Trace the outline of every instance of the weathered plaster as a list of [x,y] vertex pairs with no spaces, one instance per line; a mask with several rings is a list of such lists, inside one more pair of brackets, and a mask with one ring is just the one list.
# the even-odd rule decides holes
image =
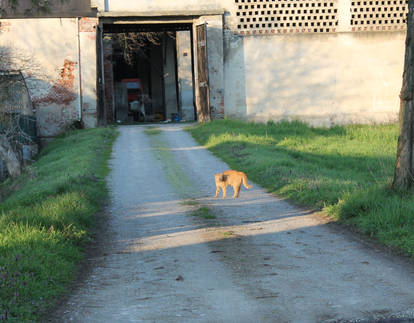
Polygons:
[[242,37],[233,36],[226,38],[226,115],[257,121],[288,119],[300,119],[315,125],[326,125],[350,123],[371,123],[394,122],[398,119],[399,93],[403,65],[404,33],[395,32],[391,33],[366,33],[362,34],[344,33],[316,35],[268,36]]
[[86,128],[87,127],[95,127],[97,124],[97,102],[96,81],[97,69],[96,34],[96,26],[98,23],[98,18],[81,18],[79,22],[79,28],[81,72],[81,76],[82,116],[82,120]]
[[177,71],[178,77],[179,97],[179,101],[181,109],[182,116],[180,117],[184,120],[194,120],[195,117],[194,112],[194,99],[193,92],[192,69],[191,38],[190,31],[180,31],[176,33],[177,55]]
[[[214,10],[222,7],[222,1],[218,0],[178,0],[174,1],[156,0],[142,0],[138,1],[124,0],[108,0],[108,11],[117,12],[140,12],[151,11],[155,12],[166,11],[178,11],[182,10],[187,11]],[[100,10],[103,11],[102,5]]]
[[[210,101],[211,113],[213,118],[221,118],[224,114],[224,69],[223,62],[224,64],[223,55],[223,20],[221,15],[213,15],[211,16],[202,16],[198,19],[194,21],[193,35],[196,35],[195,28],[197,25],[205,23],[207,24],[207,42],[208,64],[209,75],[210,97]],[[194,70],[197,71],[197,60],[195,59],[195,65]],[[197,72],[195,78],[195,84],[198,84]],[[198,96],[198,88],[196,85],[196,96]],[[195,47],[195,57],[197,57],[197,51]],[[194,39],[195,43],[196,39]]]
[[[79,119],[79,105],[82,101],[82,110],[84,114],[84,121],[86,126],[96,126],[96,32],[93,27],[97,22],[97,18],[81,18],[79,26],[79,38],[76,18],[38,18],[36,19],[24,19],[0,20],[2,26],[8,26],[0,31],[0,48],[9,50],[15,69],[21,69],[26,78],[27,83],[36,113],[39,137],[55,136],[63,130],[74,121]],[[80,45],[81,60],[79,63],[78,45]],[[82,76],[79,80],[79,66],[82,72]],[[78,84],[83,84],[81,92]]]
[[176,81],[175,50],[175,40],[174,40],[166,36],[166,41],[164,46],[166,46],[165,53],[165,57],[163,57],[164,63],[163,72],[165,103],[165,117],[168,121],[172,119],[172,114],[176,114],[178,112],[177,101]]
[[62,19],[49,18],[51,19],[21,19],[7,20],[8,30],[0,33],[0,48],[10,48],[14,68],[23,70],[36,113],[39,136],[53,136],[57,134],[67,125],[77,119],[78,95],[78,81],[77,66],[78,62],[77,49],[77,34],[76,19],[72,18]]
[[[404,52],[405,31],[353,33],[350,23],[350,0],[337,0],[339,22],[335,33],[315,34],[279,34],[264,36],[238,36],[235,27],[237,23],[236,9],[237,5],[234,0],[179,0],[172,2],[161,0],[95,0],[90,5],[99,10],[98,16],[139,16],[141,20],[148,15],[150,20],[157,16],[158,24],[165,16],[170,22],[182,19],[195,25],[207,22],[207,40],[211,105],[213,117],[227,116],[259,121],[286,119],[300,119],[316,125],[327,125],[343,123],[393,122],[397,120]],[[31,96],[35,104],[40,136],[55,136],[69,124],[78,119],[80,105],[84,124],[89,127],[96,126],[97,97],[96,88],[96,25],[98,18],[80,19],[78,35],[77,18],[37,18],[33,19],[0,19],[0,51],[6,48],[12,49],[15,68],[24,70]],[[195,92],[197,100],[197,73],[195,73]],[[194,59],[194,71],[197,71],[197,60]]]

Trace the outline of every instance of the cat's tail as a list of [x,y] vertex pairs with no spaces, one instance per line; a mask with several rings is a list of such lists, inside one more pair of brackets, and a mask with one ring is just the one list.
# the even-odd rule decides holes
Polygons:
[[248,184],[248,180],[246,175],[244,174],[243,173],[242,178],[243,184],[245,188],[248,188],[246,189],[252,188],[252,186]]

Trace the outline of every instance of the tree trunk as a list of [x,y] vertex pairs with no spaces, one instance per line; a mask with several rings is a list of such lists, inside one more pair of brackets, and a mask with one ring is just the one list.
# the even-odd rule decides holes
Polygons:
[[399,135],[397,153],[397,157],[394,176],[393,187],[396,189],[401,189],[405,190],[413,186],[414,180],[414,155],[413,143],[414,135],[414,104],[413,100],[414,74],[414,33],[413,18],[414,0],[409,0],[408,5],[409,9],[407,17],[407,28],[405,58],[402,87],[400,95],[399,130]]
[[6,137],[2,135],[0,135],[0,157],[4,162],[6,166],[8,173],[11,177],[16,177],[20,175],[21,173],[21,166],[19,160],[10,143]]

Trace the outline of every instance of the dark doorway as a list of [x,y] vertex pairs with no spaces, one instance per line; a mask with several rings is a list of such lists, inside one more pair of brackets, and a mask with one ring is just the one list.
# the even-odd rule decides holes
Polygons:
[[194,92],[193,85],[194,74],[192,48],[192,24],[103,24],[102,54],[104,82],[102,86],[105,100],[105,116],[108,122],[149,122],[195,120]]

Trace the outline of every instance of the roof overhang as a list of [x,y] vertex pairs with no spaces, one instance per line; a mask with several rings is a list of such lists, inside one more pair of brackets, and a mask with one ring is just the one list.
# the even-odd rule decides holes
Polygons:
[[125,12],[121,11],[98,12],[98,14],[100,25],[105,33],[134,32],[161,31],[169,31],[190,30],[194,20],[199,18],[202,16],[210,16],[223,15],[225,10],[219,9],[213,10],[206,10],[188,11],[184,10],[172,11],[156,11]]
[[191,22],[173,22],[165,23],[167,22],[159,23],[152,23],[144,22],[146,23],[136,22],[130,22],[126,23],[106,23],[102,24],[104,33],[114,33],[137,32],[157,32],[180,31],[191,30],[191,26],[192,26]]
[[171,11],[142,11],[136,12],[122,11],[116,12],[118,11],[99,12],[98,15],[99,18],[146,18],[146,19],[150,18],[154,18],[158,19],[163,18],[170,18],[174,17],[181,18],[187,17],[188,18],[194,18],[202,16],[217,15],[224,15],[224,9],[215,9],[213,10],[207,10],[189,11],[185,10]]

